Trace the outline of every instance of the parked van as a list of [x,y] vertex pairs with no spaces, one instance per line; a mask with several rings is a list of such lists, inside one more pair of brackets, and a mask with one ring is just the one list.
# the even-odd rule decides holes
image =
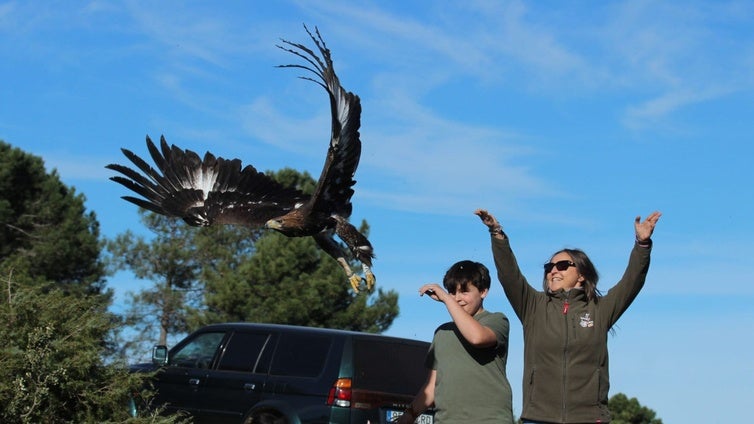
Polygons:
[[[153,384],[157,392],[151,406],[165,406],[167,414],[182,411],[191,415],[194,423],[292,424],[305,423],[387,423],[404,411],[426,379],[427,371],[423,364],[430,343],[420,341],[359,332],[271,324],[228,323],[207,326],[191,334],[169,351],[163,345],[154,348],[152,364],[135,365],[134,370],[157,370]],[[432,411],[422,415],[417,422],[433,424]]]

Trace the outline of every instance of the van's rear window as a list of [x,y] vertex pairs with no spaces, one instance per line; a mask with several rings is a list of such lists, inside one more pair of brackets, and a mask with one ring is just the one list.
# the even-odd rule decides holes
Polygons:
[[415,395],[426,379],[428,371],[424,366],[425,359],[428,349],[428,345],[419,345],[380,340],[355,339],[354,344],[354,386],[366,390]]

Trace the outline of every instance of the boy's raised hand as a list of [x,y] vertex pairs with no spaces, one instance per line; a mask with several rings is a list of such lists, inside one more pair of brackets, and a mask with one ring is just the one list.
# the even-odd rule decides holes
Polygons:
[[427,295],[432,299],[436,301],[443,302],[443,298],[449,294],[438,284],[434,283],[430,283],[424,285],[420,287],[419,292],[420,296]]

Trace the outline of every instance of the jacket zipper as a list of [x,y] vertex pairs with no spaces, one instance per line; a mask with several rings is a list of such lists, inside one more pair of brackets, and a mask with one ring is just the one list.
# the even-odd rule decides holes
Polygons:
[[568,350],[569,332],[567,315],[569,308],[569,302],[567,296],[564,302],[562,311],[564,320],[564,324],[565,336],[563,349],[562,390],[562,411],[561,416],[562,420],[566,420],[567,410],[566,394],[567,386],[567,379],[568,357]]

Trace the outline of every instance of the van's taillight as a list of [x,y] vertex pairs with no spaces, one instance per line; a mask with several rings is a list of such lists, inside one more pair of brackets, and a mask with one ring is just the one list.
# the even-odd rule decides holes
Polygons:
[[350,378],[340,378],[334,383],[329,392],[327,403],[329,405],[344,407],[349,407],[351,404],[351,399],[352,395],[351,384],[352,383]]

